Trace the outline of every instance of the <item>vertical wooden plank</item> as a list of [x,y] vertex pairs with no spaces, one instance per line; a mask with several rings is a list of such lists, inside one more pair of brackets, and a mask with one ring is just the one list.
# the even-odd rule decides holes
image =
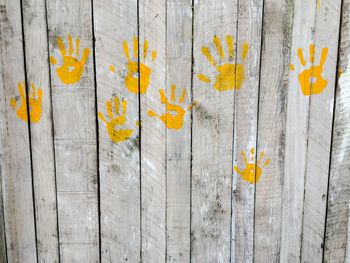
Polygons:
[[349,207],[350,195],[350,120],[350,88],[349,83],[350,72],[349,39],[350,25],[349,21],[350,17],[350,1],[344,0],[343,2],[339,57],[338,68],[344,72],[339,78],[337,85],[334,118],[334,122],[332,144],[332,155],[329,184],[328,201],[328,207],[325,238],[324,262],[349,262],[349,247],[350,243],[349,236],[349,223],[350,211]]
[[[163,122],[155,119],[149,115],[149,109],[158,114],[162,114],[166,109],[165,104],[161,103],[160,98],[159,89],[163,89],[167,95],[166,77],[166,1],[150,0],[139,0],[139,56],[141,76],[140,83],[141,84],[140,91],[146,86],[147,72],[143,70],[143,64],[151,69],[150,78],[150,83],[147,90],[142,94],[140,104],[141,122],[141,225],[142,247],[142,260],[145,262],[164,262],[166,258],[166,235],[165,231],[166,197],[166,128]],[[148,52],[146,57],[144,51],[144,42],[148,40]],[[156,51],[156,59],[153,51]]]
[[92,18],[91,1],[78,0],[80,1],[61,0],[55,2],[47,1],[51,72],[52,94],[56,167],[60,253],[62,260],[73,262],[97,262],[99,258],[99,245],[97,179],[96,119],[94,77],[92,47]]
[[[330,159],[334,101],[335,81],[337,65],[338,51],[338,38],[340,19],[341,0],[322,0],[319,5],[315,24],[315,60],[314,65],[322,65],[321,58],[327,48],[329,56],[325,55],[325,61],[322,75],[328,82],[322,93],[315,95],[311,95],[310,99],[307,141],[307,160],[306,164],[304,208],[303,214],[302,247],[301,262],[321,262],[324,245],[324,236],[326,208],[326,199],[328,187],[329,165]],[[318,88],[317,78],[313,88]],[[330,39],[329,32],[333,32]],[[315,67],[313,71],[318,71]]]
[[1,169],[4,206],[5,225],[7,252],[9,262],[37,262],[34,214],[32,184],[30,156],[30,149],[28,129],[28,122],[21,119],[17,116],[17,109],[13,109],[9,101],[13,101],[13,105],[19,103],[22,110],[26,112],[25,87],[23,84],[20,97],[17,85],[25,80],[23,47],[21,13],[21,4],[19,0],[15,1],[0,0],[0,39],[1,73],[2,77],[0,93],[1,103],[1,113],[2,122],[1,132],[3,147],[3,163]]
[[[252,262],[254,255],[254,229],[255,183],[248,180],[243,175],[245,170],[249,170],[249,165],[257,166],[256,156],[260,156],[261,152],[268,150],[266,149],[257,149],[256,143],[257,139],[257,128],[260,67],[262,21],[263,7],[263,0],[253,0],[251,1],[239,1],[238,8],[237,42],[236,57],[236,64],[240,64],[244,66],[243,79],[239,77],[240,68],[236,67],[236,84],[241,86],[239,90],[235,92],[234,119],[234,143],[233,156],[235,167],[235,172],[233,176],[233,198],[232,203],[233,211],[232,234],[234,242],[232,244],[232,258],[237,262]],[[242,157],[243,151],[249,160],[247,164]],[[263,172],[261,181],[265,174]]]
[[[234,70],[231,65],[235,62],[233,57],[235,53],[234,42],[236,37],[237,1],[225,1],[207,0],[203,1],[194,1],[194,55],[193,100],[198,102],[193,112],[192,157],[192,198],[191,261],[196,262],[230,262],[231,228],[231,178],[233,171],[232,159],[233,141],[234,87]],[[218,65],[228,65],[230,75],[222,82],[216,80],[220,74],[209,58],[209,51],[214,58]],[[214,42],[214,36],[216,43],[220,42],[223,47],[223,59],[219,54]],[[228,36],[232,40],[228,46],[226,40]],[[207,55],[203,55],[203,49]],[[228,85],[224,86],[227,80]]]
[[[284,159],[286,124],[286,112],[288,88],[288,81],[290,57],[290,51],[292,36],[293,0],[265,0],[264,5],[263,44],[261,58],[261,74],[259,104],[258,143],[257,149],[265,149],[265,156],[271,160],[270,164],[263,168],[263,176],[256,185],[255,208],[254,257],[254,262],[279,262],[281,245],[282,200],[284,167],[285,163]],[[264,166],[264,160],[259,166]]]
[[[109,0],[96,0],[94,4],[94,24],[96,40],[97,95],[99,117],[99,152],[101,211],[101,240],[102,262],[140,262],[140,182],[139,159],[140,155],[139,148],[139,128],[135,123],[139,121],[139,107],[138,94],[129,91],[126,84],[127,75],[133,70],[129,67],[138,60],[133,48],[133,38],[138,36],[137,13],[137,1]],[[124,137],[117,141],[107,130],[119,132],[131,130],[131,137]],[[117,125],[116,121],[122,114],[122,100],[126,101],[125,123]],[[106,103],[112,101],[113,118],[108,115]],[[128,45],[129,61],[122,46]],[[114,98],[118,98],[120,105],[114,105]]]
[[[173,0],[167,2],[167,87],[176,86],[176,102],[171,102],[181,107],[186,112],[183,118],[183,126],[179,129],[167,129],[167,223],[166,227],[167,231],[167,262],[190,262],[190,188],[191,154],[191,112],[188,108],[191,103],[191,79],[192,57],[192,0]],[[187,93],[183,103],[179,102],[184,89]],[[181,74],[178,70],[181,69]]]
[[300,262],[303,208],[305,175],[306,166],[307,136],[309,109],[309,96],[304,96],[301,91],[298,79],[298,74],[304,70],[303,66],[300,64],[297,51],[300,48],[308,54],[309,46],[313,41],[313,34],[315,27],[316,5],[316,1],[308,1],[294,0],[294,7],[293,30],[292,36],[291,61],[296,69],[289,74],[287,119],[286,124],[286,139],[285,158],[282,217],[281,248],[280,262]]
[[27,79],[28,87],[30,87],[29,93],[33,92],[34,85],[37,89],[37,92],[41,90],[42,94],[41,105],[41,112],[39,120],[31,120],[31,142],[35,203],[38,258],[38,262],[59,262],[58,243],[57,214],[54,155],[52,125],[51,94],[49,76],[49,64],[48,45],[46,21],[46,5],[44,0],[23,1],[23,19],[25,48]]

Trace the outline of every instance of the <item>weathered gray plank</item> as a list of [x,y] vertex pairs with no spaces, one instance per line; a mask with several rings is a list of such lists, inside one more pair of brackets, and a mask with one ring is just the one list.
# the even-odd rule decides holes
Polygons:
[[[255,205],[255,212],[254,253],[254,262],[279,262],[281,243],[282,196],[284,168],[284,159],[286,124],[286,107],[288,88],[288,82],[293,11],[293,1],[287,0],[283,1],[277,0],[265,0],[264,5],[263,44],[261,58],[261,71],[259,105],[258,134],[258,144],[257,148],[266,150],[265,156],[271,160],[270,164],[263,169],[263,176],[260,181],[256,184]],[[259,166],[263,167],[263,161]]]
[[95,97],[92,46],[92,18],[91,1],[79,1],[61,0],[56,2],[47,1],[51,71],[52,94],[56,166],[59,239],[61,249],[60,253],[62,260],[73,262],[97,262],[99,257],[98,230],[97,170],[96,129]]
[[55,177],[53,138],[52,129],[52,117],[51,94],[49,78],[49,64],[48,45],[46,21],[46,8],[44,0],[36,0],[34,1],[24,1],[23,6],[23,18],[26,64],[27,78],[28,86],[35,85],[38,90],[42,89],[41,114],[39,119],[36,123],[31,120],[31,135],[30,133],[31,144],[35,201],[35,209],[37,238],[38,262],[59,262],[58,243],[57,214]]
[[350,87],[349,83],[350,71],[349,40],[350,26],[349,22],[350,16],[350,1],[344,0],[343,5],[340,45],[338,67],[344,72],[340,77],[338,81],[336,93],[332,147],[332,155],[329,184],[328,201],[328,209],[326,226],[325,241],[324,262],[349,262],[349,247],[350,243],[349,236],[349,221],[350,181],[350,121],[349,117],[350,111]]
[[[331,148],[331,143],[335,87],[335,81],[337,65],[338,49],[338,38],[340,19],[340,15],[341,0],[321,0],[315,22],[315,52],[314,73],[317,77],[318,64],[322,66],[321,60],[325,50],[328,49],[328,56],[325,56],[325,61],[322,75],[328,82],[322,93],[315,95],[311,95],[310,100],[307,136],[307,158],[305,176],[305,188],[302,237],[301,243],[302,249],[301,262],[320,262],[322,261],[326,208],[326,200],[328,185],[329,167]],[[315,91],[318,87],[317,78],[313,88]],[[329,37],[329,32],[332,32],[332,37]]]
[[19,0],[14,1],[0,0],[0,45],[1,67],[1,90],[0,88],[2,128],[1,129],[1,141],[4,145],[2,150],[3,158],[1,169],[4,209],[7,252],[9,262],[37,262],[35,231],[31,170],[29,137],[28,130],[26,96],[25,85],[22,85],[20,95],[18,88],[18,83],[23,83],[25,79],[23,45],[21,19],[21,9]]
[[295,70],[290,73],[289,77],[287,109],[285,158],[283,196],[281,244],[280,258],[281,262],[299,262],[301,250],[302,221],[304,190],[306,162],[307,142],[307,133],[309,110],[309,96],[304,96],[301,90],[298,79],[298,74],[304,70],[304,67],[300,64],[297,51],[300,47],[308,55],[309,46],[313,41],[313,34],[315,26],[316,6],[316,1],[307,1],[295,0],[294,5],[294,10],[291,55],[291,63],[293,63]]
[[[139,127],[134,124],[139,121],[139,107],[138,94],[129,91],[126,84],[129,72],[133,72],[130,66],[137,63],[137,53],[134,52],[133,41],[137,34],[137,1],[109,0],[94,1],[94,24],[96,40],[97,95],[99,117],[99,152],[101,211],[101,240],[102,262],[140,262],[140,182],[139,159],[140,155],[139,148]],[[116,138],[109,134],[108,129],[121,132],[131,130],[131,137],[122,137],[120,142],[113,142]],[[117,123],[119,116],[123,115],[122,100],[126,101],[125,123]],[[107,101],[112,101],[112,117],[108,116]],[[123,47],[127,45],[129,56],[128,60]],[[114,98],[119,98],[119,105],[115,105]],[[110,123],[108,127],[104,121]],[[138,45],[135,50],[138,51]],[[138,84],[136,81],[136,89]]]
[[[266,174],[262,173],[262,178],[252,178],[253,182],[244,177],[245,170],[250,172],[249,165],[256,166],[257,160],[262,152],[268,150],[264,148],[258,150],[256,145],[257,135],[258,102],[259,88],[261,43],[263,0],[253,0],[251,1],[239,1],[238,8],[238,14],[236,60],[236,64],[242,66],[244,70],[237,66],[235,82],[241,88],[235,92],[234,119],[234,142],[233,157],[235,168],[235,172],[233,175],[233,186],[232,191],[234,192],[232,202],[233,211],[232,234],[234,241],[231,248],[232,252],[232,258],[237,262],[252,262],[254,251],[254,205],[255,185],[254,181],[258,183]],[[243,151],[249,160],[247,164],[242,156]],[[267,159],[263,159],[261,168],[264,170],[264,164]],[[243,78],[240,77],[241,71]],[[255,175],[254,171],[251,175]]]
[[[192,262],[228,262],[230,258],[231,233],[231,178],[233,171],[232,157],[233,139],[234,89],[234,69],[229,70],[228,85],[216,79],[220,75],[209,54],[210,52],[219,66],[228,64],[224,67],[229,68],[234,62],[235,48],[234,43],[236,35],[237,7],[237,1],[222,1],[208,0],[194,2],[194,69],[193,100],[199,102],[193,110],[192,187],[192,227],[191,232]],[[219,55],[214,40],[219,47],[219,39],[224,53]]]
[[[166,128],[163,122],[150,116],[150,110],[157,114],[162,114],[166,108],[165,104],[161,103],[159,90],[163,88],[167,95],[166,78],[166,29],[165,25],[166,13],[166,1],[150,0],[139,0],[139,54],[141,73],[143,69],[143,64],[147,66],[151,69],[150,82],[146,91],[147,77],[147,70],[141,75],[140,84],[140,91],[145,93],[141,94],[140,108],[141,114],[141,198],[141,219],[142,253],[142,260],[145,262],[164,262],[166,258],[165,250],[166,244],[165,228],[166,200]],[[148,40],[148,55],[144,57],[144,42]],[[156,51],[156,59],[153,51]]]
[[[179,105],[185,111],[183,119],[183,126],[179,129],[167,129],[167,135],[167,223],[166,227],[167,231],[167,262],[190,262],[190,193],[191,149],[191,112],[188,108],[191,103],[191,88],[192,44],[192,13],[191,0],[176,0],[167,2],[167,63],[167,87],[176,86],[175,97],[176,101],[170,103],[175,105]],[[183,102],[179,101],[184,90],[187,92]]]

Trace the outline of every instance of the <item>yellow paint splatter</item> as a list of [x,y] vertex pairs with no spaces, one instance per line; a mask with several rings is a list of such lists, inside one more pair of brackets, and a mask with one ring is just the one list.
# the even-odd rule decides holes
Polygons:
[[318,12],[320,10],[320,6],[321,4],[320,0],[317,0],[317,6]]
[[[211,65],[216,68],[218,72],[213,87],[220,92],[223,91],[236,89],[240,89],[245,79],[245,72],[244,63],[247,57],[249,45],[246,41],[242,45],[242,51],[241,55],[242,59],[242,64],[228,63],[218,63],[213,56],[209,48],[205,46],[202,47],[201,50],[203,54]],[[225,57],[224,50],[220,38],[214,35],[213,40],[218,55],[220,59],[224,61]],[[232,60],[234,56],[233,40],[232,36],[229,35],[225,37],[227,46],[229,60]],[[198,74],[198,79],[206,83],[211,83],[212,81],[209,77],[203,74]]]
[[261,168],[261,163],[265,155],[265,153],[263,150],[260,154],[259,159],[257,163],[255,163],[255,149],[251,148],[250,152],[252,157],[250,158],[251,162],[249,162],[244,152],[242,151],[241,153],[245,164],[245,168],[241,171],[237,166],[233,167],[237,174],[241,175],[242,179],[249,182],[250,183],[257,183],[262,175],[263,169],[264,168],[269,164],[270,160],[271,159],[267,159],[262,167]]
[[[313,44],[311,44],[309,49],[310,55],[310,61],[312,66],[303,70],[298,76],[300,87],[302,92],[305,96],[309,96],[313,94],[319,94],[323,92],[327,85],[328,81],[322,77],[324,63],[325,64],[328,53],[328,48],[324,48],[323,47],[319,65],[313,65],[314,60],[315,48]],[[306,66],[306,62],[301,47],[297,51],[299,59],[300,63],[304,68]],[[290,70],[294,71],[295,69],[294,65],[290,64]]]
[[[80,43],[80,39],[81,38],[77,37],[75,43],[75,55],[73,55],[73,43],[72,38],[70,34],[68,34],[68,54],[63,42],[63,39],[60,37],[57,38],[57,42],[62,58],[63,63],[60,67],[55,70],[60,80],[65,84],[74,84],[80,81],[81,78],[84,71],[84,67],[86,63],[90,53],[90,49],[86,47],[83,51],[83,54],[80,60],[77,58],[81,55],[79,53]],[[50,59],[51,64],[56,65],[57,61],[55,57],[51,56]]]
[[[125,86],[129,92],[137,94],[140,92],[141,94],[145,94],[148,88],[150,83],[150,79],[152,71],[150,67],[140,61],[140,82],[139,84],[138,55],[139,43],[137,37],[133,37],[133,60],[130,56],[129,46],[127,41],[123,41],[123,50],[128,62],[127,63],[127,67],[128,71],[126,75],[124,80]],[[149,46],[148,40],[145,40],[143,46],[143,51],[142,58],[147,59]],[[156,51],[152,51],[151,55],[153,63],[157,55]],[[112,64],[110,67],[110,71],[115,72],[114,66]],[[140,84],[140,89],[138,88]]]
[[120,102],[118,98],[114,97],[113,99],[115,111],[116,114],[113,113],[113,110],[112,99],[107,101],[106,103],[106,107],[107,113],[109,120],[106,119],[102,112],[98,112],[98,116],[105,125],[106,125],[108,134],[112,142],[116,143],[124,141],[128,139],[132,136],[133,132],[133,130],[129,129],[116,129],[117,127],[125,124],[126,120],[126,116],[127,102],[126,100],[122,100],[121,105],[122,103],[122,111],[120,114],[120,105],[119,107]]
[[[159,90],[161,103],[166,105],[166,113],[160,116],[155,112],[151,110],[148,111],[148,115],[152,117],[156,117],[160,119],[166,126],[169,129],[173,129],[178,130],[182,128],[183,126],[184,116],[186,112],[183,107],[180,106],[180,104],[183,104],[186,96],[186,89],[184,88],[180,97],[178,101],[178,104],[174,104],[176,103],[176,96],[175,94],[176,90],[176,86],[172,84],[171,89],[171,93],[170,98],[171,102],[170,103],[167,97],[166,98],[165,92],[163,89]],[[195,103],[192,103],[187,109],[188,111],[191,110]]]
[[[28,92],[29,96],[29,112],[30,122],[32,123],[36,123],[40,121],[42,112],[42,89],[37,87],[33,84],[32,83]],[[25,88],[25,82],[21,83],[18,83],[18,90],[20,97],[20,106],[17,108],[17,101],[15,97],[11,98],[10,101],[10,105],[11,105],[13,109],[17,109],[16,114],[18,118],[24,121],[28,121],[27,106],[27,99]]]

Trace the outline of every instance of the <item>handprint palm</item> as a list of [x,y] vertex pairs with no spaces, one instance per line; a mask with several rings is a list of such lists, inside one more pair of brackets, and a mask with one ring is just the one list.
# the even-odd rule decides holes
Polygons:
[[[62,38],[60,37],[57,38],[57,42],[59,49],[61,53],[63,63],[60,67],[56,69],[57,74],[60,80],[65,84],[74,84],[78,82],[81,78],[84,71],[84,65],[86,64],[90,51],[87,47],[83,50],[83,54],[81,60],[78,60],[80,44],[80,39],[81,38],[77,37],[75,42],[76,46],[75,52],[75,56],[73,56],[73,47],[72,38],[70,34],[68,34],[68,43],[69,45],[68,54],[67,56],[66,51]],[[50,58],[51,64],[56,65],[57,63],[56,59],[52,55]]]
[[[166,105],[166,113],[162,115],[158,116],[158,114],[151,110],[148,111],[148,115],[152,117],[157,117],[165,124],[167,128],[171,129],[175,129],[177,130],[182,128],[183,124],[184,116],[186,112],[180,105],[174,104],[175,103],[176,99],[175,92],[176,88],[174,84],[171,87],[171,101],[174,102],[174,103],[170,103],[167,98],[163,89],[159,90],[160,95],[161,103]],[[181,97],[179,99],[179,104],[183,103],[186,96],[186,91],[187,90],[183,89]],[[186,109],[191,110],[194,104],[192,104]]]
[[[309,49],[310,55],[310,61],[312,65],[308,68],[304,70],[299,74],[298,78],[302,93],[307,96],[314,94],[319,94],[327,87],[328,81],[322,77],[323,67],[327,57],[328,52],[328,48],[324,48],[323,47],[319,65],[313,65],[315,57],[315,48],[313,44],[311,44]],[[300,47],[297,51],[300,62],[303,67],[307,66],[304,57],[303,52]],[[294,65],[290,64],[290,70],[294,71],[295,69]]]
[[[131,60],[129,52],[128,42],[124,40],[123,45],[124,53],[128,61],[127,65],[128,71],[126,76],[124,80],[126,88],[131,92],[137,94],[139,91],[141,94],[145,94],[149,85],[150,81],[150,77],[152,72],[151,68],[143,63],[138,63],[138,53],[139,45],[137,37],[134,37],[133,42],[134,60]],[[146,39],[143,46],[143,58],[146,59],[148,52],[148,42]],[[152,63],[156,58],[157,54],[156,51],[152,51]],[[115,67],[112,65],[110,65],[110,70],[115,73]],[[138,65],[140,64],[140,81],[139,78],[139,69]],[[140,89],[138,88],[140,84]]]
[[107,115],[108,115],[109,120],[107,120],[104,116],[102,112],[98,113],[99,118],[104,122],[107,128],[107,131],[111,140],[115,143],[121,142],[126,140],[132,136],[133,130],[129,129],[116,129],[117,126],[125,125],[126,119],[125,117],[126,113],[127,104],[126,100],[122,100],[122,112],[123,113],[119,114],[120,103],[118,98],[114,96],[114,104],[116,113],[116,117],[113,112],[112,100],[106,102]]
[[[29,114],[30,122],[35,123],[39,121],[41,117],[42,109],[42,89],[40,88],[37,89],[34,84],[31,84],[31,87],[28,93],[29,93],[29,102],[28,100],[29,108]],[[28,121],[27,104],[27,99],[25,88],[25,83],[18,83],[18,89],[20,96],[20,106],[17,108],[17,103],[16,98],[11,98],[10,101],[11,107],[18,110],[16,112],[16,113],[18,117],[19,118],[24,121]]]
[[263,150],[261,153],[259,158],[258,163],[255,163],[255,149],[251,147],[251,155],[253,156],[251,159],[252,162],[248,162],[248,160],[244,152],[241,153],[244,160],[245,166],[246,166],[244,170],[242,172],[236,165],[234,168],[237,173],[245,180],[251,183],[255,183],[258,182],[262,174],[262,168],[266,167],[269,163],[271,159],[267,159],[264,164],[263,167],[260,166],[265,154]]
[[[247,57],[249,47],[247,42],[244,42],[242,46],[242,64],[237,64],[232,62],[228,63],[224,63],[218,64],[212,55],[208,47],[204,46],[201,48],[203,54],[207,59],[212,66],[215,67],[218,73],[214,84],[214,88],[219,91],[223,91],[236,89],[240,89],[245,79],[245,72],[244,63]],[[213,39],[217,52],[221,60],[225,60],[225,56],[221,41],[217,36],[214,36]],[[226,38],[226,41],[228,49],[228,56],[229,60],[233,60],[234,55],[233,40],[229,34]],[[206,83],[211,83],[212,81],[209,77],[203,74],[198,74],[198,78],[202,81]]]

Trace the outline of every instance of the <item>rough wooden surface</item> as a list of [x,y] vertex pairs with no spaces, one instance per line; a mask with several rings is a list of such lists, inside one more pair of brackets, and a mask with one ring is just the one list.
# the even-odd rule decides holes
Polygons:
[[38,262],[59,262],[58,241],[57,216],[55,167],[54,155],[52,121],[51,91],[49,71],[49,61],[47,32],[46,19],[46,5],[44,0],[36,0],[34,1],[23,1],[23,18],[26,64],[27,82],[29,88],[33,83],[38,89],[42,88],[42,110],[40,122],[34,123],[30,123],[30,134],[33,171],[35,202],[35,208],[38,257]]
[[[109,0],[94,1],[94,23],[96,42],[96,58],[97,94],[98,110],[110,122],[106,105],[107,101],[113,101],[113,115],[122,115],[122,100],[127,101],[126,116],[126,124],[113,127],[117,130],[129,129],[133,131],[131,139],[125,141],[114,143],[109,136],[106,124],[99,118],[99,154],[101,209],[101,240],[102,262],[113,262],[120,261],[127,262],[140,262],[140,180],[139,159],[140,155],[139,148],[139,128],[136,124],[139,120],[139,105],[138,94],[129,92],[125,85],[125,78],[128,73],[128,60],[124,52],[123,43],[128,43],[128,48],[131,60],[138,60],[134,57],[133,40],[138,34],[137,17],[137,1]],[[114,104],[114,98],[119,98],[120,105],[117,110]]]
[[[191,112],[187,108],[191,103],[192,94],[191,89],[192,46],[192,15],[191,0],[176,0],[167,2],[167,55],[166,59],[167,69],[167,87],[176,86],[176,105],[184,89],[186,92],[185,102],[179,105],[186,110],[183,127],[179,130],[168,130],[167,133],[167,201],[167,219],[166,223],[167,235],[167,262],[190,262],[190,203],[191,141]],[[182,74],[178,74],[180,67],[183,72]]]
[[3,196],[4,204],[5,227],[8,262],[37,262],[35,227],[33,198],[29,135],[28,122],[22,120],[17,117],[16,112],[10,105],[10,99],[14,97],[19,98],[17,102],[22,103],[17,85],[25,81],[24,60],[21,17],[21,8],[20,1],[7,1],[3,0],[0,2],[1,28],[0,32],[1,36],[2,85],[1,88],[1,105],[3,122],[2,133],[4,145],[4,159],[2,168],[2,189],[6,189]]
[[[152,118],[148,115],[149,109],[159,114],[163,114],[166,109],[166,105],[161,103],[159,89],[164,89],[166,95],[169,95],[166,79],[166,49],[167,45],[166,40],[166,0],[139,0],[139,61],[151,68],[150,84],[145,94],[140,94],[141,134],[141,231],[142,242],[141,249],[143,262],[149,263],[164,262],[166,259],[166,158],[166,128],[163,122],[158,119]],[[144,43],[147,39],[149,50],[147,57],[143,57]],[[152,54],[153,50],[158,53],[154,60]]]
[[[217,69],[211,65],[201,51],[203,46],[207,46],[213,56],[220,64],[221,61],[213,41],[214,36],[220,37],[225,53],[224,63],[233,63],[233,60],[229,58],[229,54],[225,39],[226,35],[231,35],[236,40],[237,1],[223,1],[207,0],[194,2],[194,52],[193,101],[199,101],[193,111],[193,141],[192,156],[193,160],[192,169],[192,226],[191,233],[192,237],[191,244],[192,252],[191,256],[193,262],[226,262],[230,261],[231,229],[231,178],[233,171],[232,159],[234,98],[234,90],[220,91],[214,89],[213,84],[218,73]],[[212,83],[205,83],[199,80],[197,74],[204,74],[211,79]]]
[[[95,92],[92,47],[92,15],[91,2],[82,0],[78,1],[61,0],[59,1],[47,1],[50,56],[56,57],[56,64],[51,62],[51,73],[55,152],[56,162],[58,217],[60,252],[62,260],[66,259],[72,262],[99,262],[99,228],[97,185],[97,164],[96,131]],[[80,62],[87,47],[91,52],[87,58],[81,78],[77,82],[70,84],[65,84],[57,74],[57,70],[63,62],[57,41],[61,36],[66,50],[66,55],[70,54],[69,39],[69,33],[72,38],[73,55],[77,52],[76,38],[80,37],[80,46],[77,58]]]
[[350,124],[349,120],[350,106],[350,89],[349,85],[350,69],[349,43],[350,23],[349,25],[350,11],[349,9],[350,1],[346,0],[343,3],[343,9],[339,60],[338,69],[344,72],[338,79],[338,83],[336,93],[333,134],[332,145],[332,157],[331,161],[328,198],[328,210],[326,226],[325,241],[324,262],[349,262],[349,224],[350,176]]
[[261,58],[261,75],[259,104],[258,143],[257,148],[260,150],[266,150],[266,156],[272,160],[268,166],[263,169],[263,177],[256,186],[255,203],[254,256],[254,262],[279,262],[279,252],[281,248],[281,219],[282,209],[283,171],[285,163],[284,159],[286,124],[285,125],[288,88],[288,81],[290,57],[291,36],[293,13],[293,2],[289,0],[282,1],[278,0],[266,0],[264,4],[263,44]]
[[[349,65],[349,0],[130,0],[56,0],[0,0],[0,189],[0,262],[296,262],[350,262],[349,185]],[[26,111],[34,111],[32,83],[42,92],[41,111],[39,120]],[[320,81],[319,75],[326,80],[326,89],[319,91]],[[26,82],[19,91],[17,84]]]

